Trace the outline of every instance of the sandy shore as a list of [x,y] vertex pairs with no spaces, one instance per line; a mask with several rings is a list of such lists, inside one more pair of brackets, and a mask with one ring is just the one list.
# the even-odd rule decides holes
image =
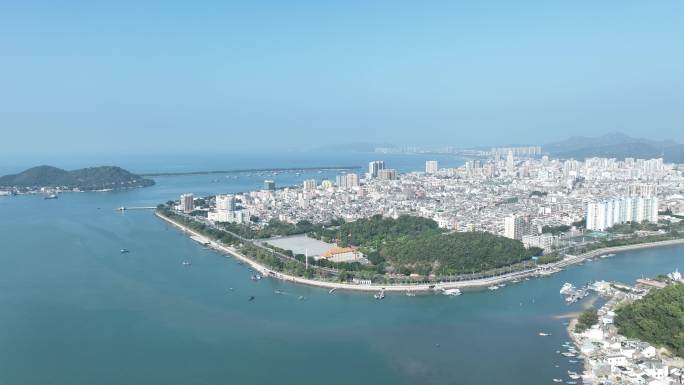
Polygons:
[[[247,264],[253,269],[263,275],[291,282],[330,289],[351,290],[355,291],[376,292],[382,290],[389,292],[404,292],[409,291],[416,292],[446,289],[481,288],[508,282],[513,280],[537,276],[538,269],[530,269],[506,274],[494,277],[453,282],[446,282],[431,284],[398,284],[380,285],[376,284],[366,285],[323,281],[298,277],[275,271],[261,264],[242,254],[232,247],[228,247],[213,241],[194,231],[156,212],[156,216],[184,232],[190,234],[193,238],[219,252],[230,255]],[[680,244],[684,244],[684,239],[673,240],[599,249],[576,256],[570,256],[558,262],[544,266],[545,269],[560,269],[599,255],[637,249],[652,247],[659,247]]]

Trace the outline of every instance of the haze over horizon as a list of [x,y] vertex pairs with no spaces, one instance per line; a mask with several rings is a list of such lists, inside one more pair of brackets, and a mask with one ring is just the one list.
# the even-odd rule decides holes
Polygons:
[[679,48],[684,31],[684,3],[673,1],[650,3],[625,1],[555,3],[527,2],[328,2],[197,3],[165,2],[140,4],[136,2],[55,4],[29,1],[0,4],[0,83],[0,124],[3,134],[0,150],[2,156],[147,153],[250,152],[303,150],[339,143],[360,142],[425,145],[483,146],[527,143],[541,144],[580,135],[594,136],[617,131],[633,136],[684,142],[681,108],[684,103],[684,52]]

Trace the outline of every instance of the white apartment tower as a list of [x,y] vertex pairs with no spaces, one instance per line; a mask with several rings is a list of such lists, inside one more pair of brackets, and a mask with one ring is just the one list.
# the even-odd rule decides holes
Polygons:
[[592,202],[588,202],[586,213],[586,228],[589,230],[602,231],[615,225],[630,222],[636,222],[640,223],[644,221],[655,223],[658,221],[658,197],[638,197],[621,197]]
[[378,175],[379,171],[385,169],[385,166],[384,161],[376,161],[378,160],[369,162],[368,169],[368,177],[371,178],[376,178]]
[[436,160],[428,160],[427,162],[426,160],[425,171],[428,174],[432,174],[437,173],[438,169],[438,161]]
[[231,212],[235,210],[235,199],[234,195],[227,194],[229,195],[216,195],[216,211],[220,213],[225,212]]
[[315,179],[308,179],[310,180],[305,180],[303,183],[303,187],[305,191],[311,191],[316,189],[317,185],[317,183]]
[[342,189],[346,189],[359,186],[359,178],[357,174],[353,173],[347,173],[349,174],[339,175],[336,178],[336,183],[338,187]]
[[504,236],[512,239],[521,240],[523,236],[528,232],[528,222],[526,218],[521,216],[515,215],[510,215],[504,219]]

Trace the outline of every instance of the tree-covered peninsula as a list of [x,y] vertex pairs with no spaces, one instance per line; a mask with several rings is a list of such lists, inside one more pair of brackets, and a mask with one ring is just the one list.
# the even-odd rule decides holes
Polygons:
[[[231,245],[239,243],[235,236],[253,240],[258,239],[290,262],[304,262],[304,255],[296,255],[290,250],[279,249],[268,244],[268,237],[302,234],[344,247],[352,246],[359,249],[371,264],[351,263],[336,263],[323,259],[309,259],[310,266],[334,269],[340,272],[341,280],[356,277],[376,279],[380,276],[407,277],[416,274],[424,279],[429,276],[439,277],[470,276],[475,273],[499,273],[513,265],[522,267],[523,263],[542,253],[540,248],[525,248],[520,241],[484,232],[453,233],[439,227],[435,221],[428,218],[406,215],[393,218],[378,215],[349,222],[339,220],[323,224],[313,224],[305,220],[295,224],[273,220],[264,226],[254,224],[220,223],[212,230],[204,222],[191,220],[192,216],[175,215],[168,205],[160,205],[158,212],[210,237]],[[289,269],[294,275],[303,270],[303,263],[300,269]],[[268,264],[275,269],[282,268],[281,264]]]
[[154,181],[132,173],[119,167],[111,166],[92,167],[69,171],[50,166],[38,166],[26,170],[20,173],[0,177],[0,188],[13,189],[21,192],[47,188],[52,189],[70,190],[77,189],[82,191],[109,190],[143,187],[154,185]]
[[638,300],[618,308],[616,312],[615,322],[620,333],[626,337],[639,339],[657,346],[664,346],[680,357],[684,357],[684,284],[675,284],[652,292]]

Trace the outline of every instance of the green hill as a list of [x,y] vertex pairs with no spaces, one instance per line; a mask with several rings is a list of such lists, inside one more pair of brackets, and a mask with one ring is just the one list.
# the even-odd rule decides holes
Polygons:
[[0,177],[0,187],[24,189],[43,188],[63,188],[72,189],[77,188],[84,191],[108,189],[119,189],[152,186],[154,181],[129,172],[119,167],[109,166],[93,167],[69,171],[50,166],[38,166],[26,170],[20,173]]
[[629,338],[634,338],[646,341],[657,346],[665,346],[680,357],[684,357],[684,284],[677,284],[653,291],[641,299],[616,309],[615,323],[621,334]]
[[677,163],[684,162],[684,145],[671,141],[658,141],[640,138],[635,138],[619,133],[613,133],[595,137],[574,137],[558,142],[546,144],[544,148],[551,156],[559,158],[570,158],[581,159],[589,157],[605,157],[623,159],[627,157],[640,158],[664,158],[665,161]]

